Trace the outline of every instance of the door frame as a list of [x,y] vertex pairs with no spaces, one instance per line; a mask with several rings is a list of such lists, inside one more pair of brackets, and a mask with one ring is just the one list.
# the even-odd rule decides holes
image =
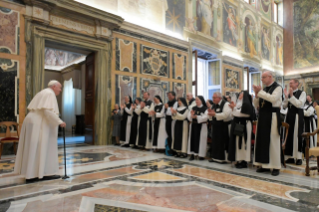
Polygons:
[[27,48],[27,60],[33,64],[27,64],[26,68],[27,82],[29,77],[30,83],[26,82],[26,88],[27,92],[30,96],[30,100],[37,93],[46,87],[44,84],[44,73],[45,57],[44,53],[45,49],[45,41],[50,41],[61,44],[74,46],[76,48],[86,49],[87,50],[95,53],[95,119],[94,139],[96,145],[102,145],[111,144],[111,130],[106,130],[111,124],[110,113],[106,113],[111,110],[111,92],[104,92],[111,90],[111,69],[110,71],[111,63],[111,45],[110,40],[100,40],[89,38],[84,36],[80,36],[76,34],[59,29],[36,25],[32,24],[29,20],[26,25],[26,31],[30,31],[29,36],[26,34]]

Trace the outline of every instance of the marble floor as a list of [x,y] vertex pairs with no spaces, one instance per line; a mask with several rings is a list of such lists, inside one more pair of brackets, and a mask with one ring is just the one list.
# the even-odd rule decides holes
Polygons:
[[[49,181],[40,181],[29,184],[20,183],[0,185],[0,212],[4,211],[15,212],[25,211],[35,212],[40,211],[53,212],[61,211],[70,212],[135,211],[151,212],[160,211],[166,212],[175,211],[188,211],[213,212],[218,211],[233,212],[276,211],[280,212],[291,211],[319,211],[319,176],[317,171],[312,171],[310,177],[306,177],[304,173],[304,166],[289,165],[281,170],[281,174],[275,177],[269,173],[257,173],[250,163],[248,169],[237,169],[231,164],[209,163],[207,160],[203,161],[183,159],[167,156],[163,154],[111,146],[80,146],[67,148],[67,174],[71,177],[65,180],[61,179]],[[0,180],[13,178],[14,156],[5,156],[0,161]],[[60,174],[64,176],[64,159],[62,149],[59,149]],[[311,163],[315,163],[314,159]]]

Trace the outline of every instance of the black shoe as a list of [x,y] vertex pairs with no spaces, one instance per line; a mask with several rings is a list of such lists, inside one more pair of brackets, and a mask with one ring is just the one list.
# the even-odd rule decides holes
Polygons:
[[293,163],[295,163],[295,159],[294,158],[290,158],[286,160],[285,163],[295,164]]
[[297,159],[296,164],[297,165],[302,165],[302,160],[301,159]]
[[270,169],[260,168],[259,168],[255,171],[259,173],[266,172],[270,171]]
[[276,176],[278,176],[280,172],[280,170],[278,169],[273,169],[272,173],[271,174],[271,175]]
[[120,146],[120,144],[118,143],[113,144],[116,146]]
[[194,155],[191,155],[189,159],[191,161],[195,159]]
[[30,179],[26,179],[26,184],[34,183],[39,181],[39,178],[34,178]]
[[129,144],[125,144],[120,147],[126,147],[126,148],[131,146]]
[[181,157],[181,155],[177,154],[174,156],[177,158]]
[[203,157],[199,157],[199,160],[205,160],[205,158]]
[[44,176],[41,180],[45,181],[46,180],[52,180],[59,179],[62,177],[59,175],[52,175],[50,176]]
[[134,149],[139,149],[139,147],[135,145],[131,148]]
[[247,167],[247,162],[246,161],[242,161],[242,162],[236,164],[235,167],[239,169],[243,168],[247,168],[248,166]]
[[212,159],[211,159],[207,161],[211,162],[209,163],[216,162]]

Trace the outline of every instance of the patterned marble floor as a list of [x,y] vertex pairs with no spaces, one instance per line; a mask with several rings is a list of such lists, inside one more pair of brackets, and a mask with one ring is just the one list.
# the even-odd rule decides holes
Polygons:
[[[127,149],[112,146],[94,147],[84,147],[68,148],[67,155],[67,172],[71,178],[64,180],[41,181],[36,183],[4,186],[0,188],[0,211],[33,211],[46,211],[85,212],[94,211],[98,212],[105,211],[146,211],[150,212],[157,211],[201,211],[249,212],[258,211],[319,211],[319,177],[317,172],[312,172],[312,177],[306,177],[302,168],[291,166],[282,169],[280,175],[275,177],[268,173],[256,173],[254,168],[250,165],[249,169],[236,169],[232,164],[219,164],[206,161],[190,161],[186,159],[178,159],[157,153]],[[7,157],[0,160],[0,170],[8,170],[3,172],[2,177],[9,175],[14,165],[14,157]],[[64,175],[63,164],[63,155],[60,155],[60,174]]]

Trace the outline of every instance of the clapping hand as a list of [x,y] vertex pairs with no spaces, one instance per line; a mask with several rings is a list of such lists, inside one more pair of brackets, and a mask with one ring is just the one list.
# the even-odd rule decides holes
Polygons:
[[167,103],[164,105],[166,109],[169,107]]
[[176,110],[172,109],[174,108],[169,108],[171,109],[171,113],[174,114],[176,114]]
[[155,115],[157,113],[155,111],[151,111],[150,110],[149,115]]
[[294,96],[293,95],[293,89],[291,88],[290,87],[289,92],[290,97]]
[[288,95],[287,88],[284,89],[284,93],[286,100],[288,97]]
[[261,86],[257,86],[253,85],[254,93],[255,91],[255,95],[256,97],[261,89]]
[[125,104],[121,104],[121,109],[123,110],[125,108]]
[[235,105],[236,106],[234,102],[232,100],[231,103],[229,105],[230,108],[233,109],[234,109]]
[[145,106],[145,102],[141,102],[140,105],[142,110]]
[[215,117],[216,113],[214,109],[208,109],[208,115],[213,117],[214,115]]
[[131,104],[131,108],[134,110],[136,107],[136,105],[135,104]]
[[195,111],[193,110],[192,109],[191,114],[192,119],[196,119],[198,117],[195,115]]

